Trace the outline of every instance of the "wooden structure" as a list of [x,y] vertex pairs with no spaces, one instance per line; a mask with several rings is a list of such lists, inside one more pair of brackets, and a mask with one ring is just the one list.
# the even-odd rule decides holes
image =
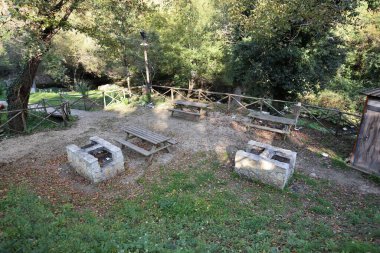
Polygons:
[[[122,147],[126,147],[131,149],[145,156],[149,157],[149,161],[151,161],[153,157],[153,154],[161,150],[165,149],[170,153],[170,146],[176,144],[176,141],[169,137],[164,136],[154,132],[135,126],[129,126],[123,129],[127,134],[127,139],[114,139],[122,145]],[[136,139],[141,140],[146,142],[150,144],[151,148],[149,150],[144,148],[140,147],[130,141],[134,140]]]
[[376,88],[378,89],[367,90],[361,93],[367,96],[364,108],[361,122],[356,142],[354,146],[351,158],[351,163],[353,167],[366,173],[373,174],[380,176],[380,88]]
[[[296,119],[287,118],[283,117],[275,116],[267,114],[263,114],[263,113],[256,111],[251,111],[248,116],[249,117],[251,118],[251,123],[246,125],[249,127],[252,127],[260,129],[274,132],[284,134],[290,134],[291,127],[296,125]],[[259,120],[267,122],[278,125],[282,126],[281,127],[280,129],[274,127],[255,124],[254,123],[255,120]]]
[[201,115],[206,115],[207,111],[206,110],[208,107],[208,105],[204,103],[188,101],[181,100],[177,100],[173,102],[174,108],[168,110],[172,112],[171,113],[172,116],[176,115],[174,113],[179,116],[191,115],[192,116],[199,120]]

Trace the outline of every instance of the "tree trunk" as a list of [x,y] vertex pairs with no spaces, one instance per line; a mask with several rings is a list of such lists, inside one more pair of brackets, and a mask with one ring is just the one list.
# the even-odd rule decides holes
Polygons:
[[[25,131],[25,121],[27,117],[27,110],[30,92],[38,67],[41,61],[41,55],[35,55],[28,61],[20,75],[13,84],[9,86],[7,93],[7,100],[9,105],[8,109],[9,111],[22,109],[26,110],[19,114],[8,123],[9,128],[14,131],[21,132]],[[15,116],[19,112],[10,112],[8,115],[8,120]]]
[[14,118],[8,123],[9,129],[19,132],[26,130],[26,115],[29,100],[30,92],[35,76],[43,55],[45,53],[49,50],[52,39],[57,32],[64,26],[72,12],[77,8],[79,3],[84,0],[79,0],[65,1],[61,0],[56,4],[52,6],[47,16],[55,16],[55,14],[63,9],[66,2],[69,6],[65,9],[63,17],[55,22],[46,23],[37,21],[35,22],[31,19],[31,26],[35,26],[35,31],[37,31],[41,34],[38,39],[44,46],[44,50],[37,52],[29,59],[19,77],[14,83],[9,86],[7,94],[7,99],[9,106],[9,111],[14,110],[23,110],[23,112],[19,114],[12,112],[8,114],[8,119]]
[[130,77],[128,74],[127,79],[128,90],[129,96],[131,99],[132,95],[130,83]]
[[188,92],[187,96],[189,99],[191,95],[195,84],[195,82],[193,78],[192,77],[189,81],[188,88]]

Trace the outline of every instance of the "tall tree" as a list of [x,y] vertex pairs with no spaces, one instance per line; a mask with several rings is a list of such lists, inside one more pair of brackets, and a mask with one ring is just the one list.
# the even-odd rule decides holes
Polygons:
[[[37,70],[41,62],[43,55],[49,50],[53,37],[59,30],[68,26],[68,20],[73,11],[78,8],[79,4],[85,0],[57,0],[53,1],[33,0],[14,0],[12,1],[6,0],[6,4],[9,10],[10,19],[7,25],[15,27],[22,33],[27,33],[30,38],[29,42],[30,54],[25,57],[25,63],[17,79],[8,87],[7,94],[7,98],[9,106],[9,110],[27,109],[30,92]],[[8,118],[14,117],[9,124],[10,129],[21,133],[24,129],[24,121],[26,118],[26,112],[16,116],[17,113],[9,113]]]
[[244,85],[251,94],[263,96],[271,96],[277,99],[284,99],[295,97],[297,93],[315,89],[334,75],[344,58],[344,52],[339,46],[341,42],[331,33],[331,29],[338,23],[342,23],[354,9],[357,1],[303,0],[292,0],[288,1],[276,0],[258,0],[252,1],[246,0],[233,3],[231,9],[234,25],[234,32],[231,39],[234,46],[231,52],[230,75],[233,83]]

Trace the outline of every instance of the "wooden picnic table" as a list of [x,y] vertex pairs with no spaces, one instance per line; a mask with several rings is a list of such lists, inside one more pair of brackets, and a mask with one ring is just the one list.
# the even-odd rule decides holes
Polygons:
[[207,113],[206,109],[208,108],[208,104],[197,102],[188,101],[182,100],[177,100],[173,102],[174,108],[168,110],[172,111],[171,112],[171,116],[175,116],[172,114],[177,113],[180,115],[190,115],[194,116],[198,119],[199,119],[201,115],[206,115]]
[[[260,112],[255,111],[251,111],[248,116],[249,117],[251,118],[251,124],[247,125],[253,127],[260,129],[266,130],[283,134],[290,134],[291,127],[295,125],[296,123],[296,119],[287,118],[283,117],[275,116],[267,114],[264,114]],[[280,124],[284,126],[283,129],[277,129],[277,128],[253,124],[253,120],[258,119],[264,121]]]
[[[170,146],[176,144],[176,141],[171,138],[151,131],[140,127],[134,126],[128,126],[122,129],[127,133],[127,139],[114,139],[118,142],[123,146],[127,147],[145,156],[151,157],[148,160],[151,161],[153,157],[153,154],[161,150],[165,149],[171,153]],[[134,139],[139,139],[149,143],[152,147],[148,150],[138,146],[130,141]]]

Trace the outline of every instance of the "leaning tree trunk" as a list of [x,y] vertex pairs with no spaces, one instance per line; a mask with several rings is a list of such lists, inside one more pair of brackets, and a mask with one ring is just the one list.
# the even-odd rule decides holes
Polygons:
[[25,122],[27,115],[27,110],[30,92],[33,82],[35,76],[39,65],[41,61],[41,55],[35,55],[28,61],[21,73],[19,77],[8,88],[7,94],[8,108],[9,111],[18,110],[25,110],[21,113],[17,112],[10,112],[8,115],[8,119],[14,118],[8,123],[9,128],[14,131],[21,132],[25,131]]
[[[61,0],[57,3],[52,5],[50,9],[47,8],[48,13],[43,14],[41,23],[37,17],[36,22],[32,21],[31,24],[35,26],[35,31],[41,34],[38,39],[44,46],[44,50],[40,51],[30,58],[26,64],[19,77],[16,81],[9,86],[7,94],[7,98],[9,111],[14,110],[23,110],[23,113],[18,114],[16,113],[8,113],[8,119],[14,118],[8,123],[10,130],[21,132],[25,130],[26,111],[28,104],[30,92],[37,70],[42,58],[43,54],[48,51],[53,37],[62,27],[64,27],[71,13],[78,7],[79,4],[85,0],[79,0],[65,1]],[[43,23],[46,16],[55,17],[56,14],[64,9],[63,15],[59,20],[55,19],[56,22]],[[50,1],[45,1],[46,5]],[[68,4],[67,8],[64,6]]]

